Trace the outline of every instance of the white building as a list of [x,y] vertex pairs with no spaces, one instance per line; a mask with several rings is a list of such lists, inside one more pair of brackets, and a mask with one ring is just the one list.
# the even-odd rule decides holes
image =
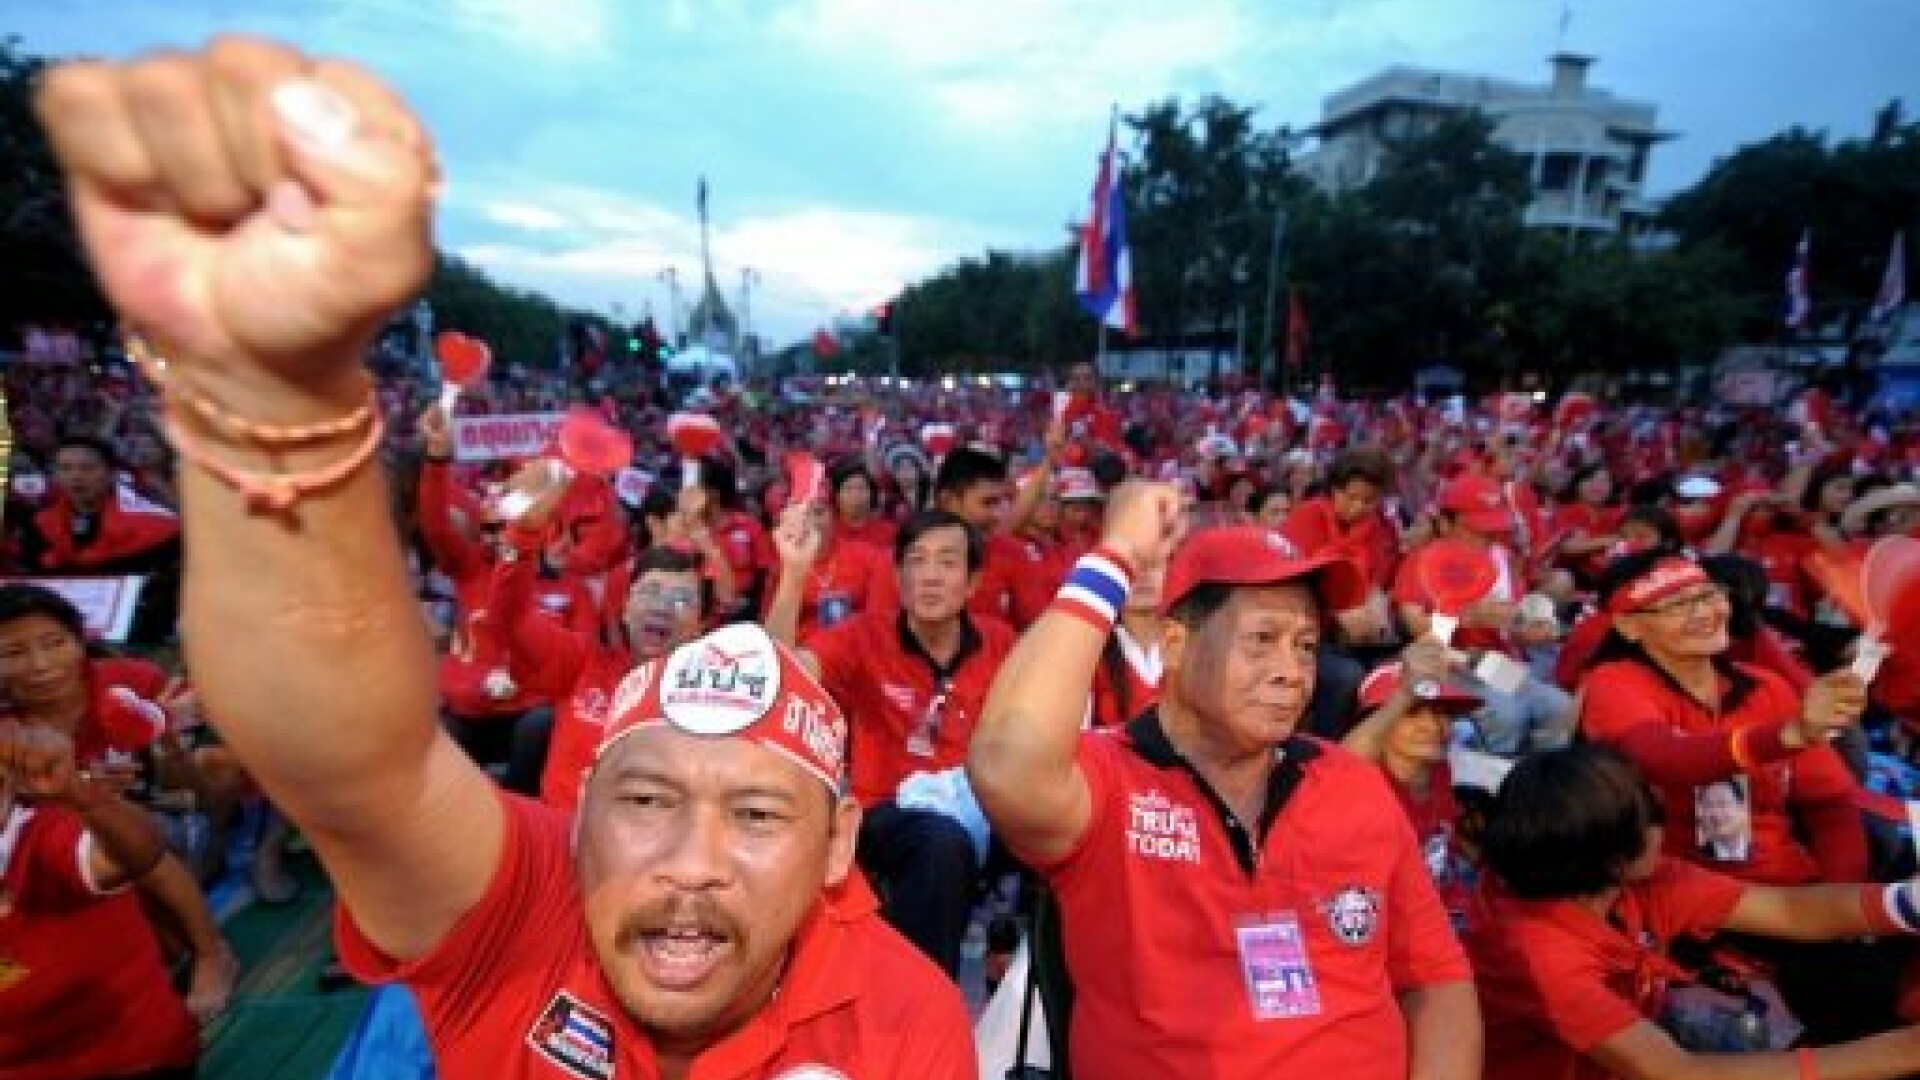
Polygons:
[[1389,141],[1415,134],[1447,115],[1476,109],[1495,122],[1494,138],[1503,146],[1529,159],[1535,196],[1525,215],[1528,225],[1577,233],[1640,234],[1656,208],[1642,193],[1653,146],[1673,136],[1657,127],[1655,105],[1624,99],[1586,84],[1591,58],[1562,52],[1551,57],[1551,82],[1537,85],[1400,66],[1393,66],[1323,100],[1321,122],[1313,130],[1322,142],[1299,163],[1323,189],[1340,190],[1365,184],[1380,169]]

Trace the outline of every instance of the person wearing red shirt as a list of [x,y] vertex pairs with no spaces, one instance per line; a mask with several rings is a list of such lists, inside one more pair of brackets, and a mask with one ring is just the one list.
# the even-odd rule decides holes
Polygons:
[[1335,554],[1356,564],[1375,589],[1390,589],[1400,560],[1398,535],[1382,508],[1384,496],[1393,485],[1396,469],[1390,456],[1373,448],[1344,451],[1330,466],[1326,493],[1301,502],[1287,515],[1279,530],[1308,555]]
[[1622,509],[1615,503],[1613,478],[1605,463],[1585,465],[1569,478],[1554,520],[1554,532],[1559,537],[1558,560],[1576,575],[1576,581],[1589,585],[1604,567],[1608,554],[1617,543]]
[[1165,568],[1164,560],[1141,565],[1110,638],[1103,645],[1091,692],[1089,726],[1097,729],[1120,728],[1157,706],[1164,669],[1162,645],[1165,623],[1160,604]]
[[179,520],[172,511],[146,501],[115,481],[116,457],[106,442],[72,435],[62,441],[54,460],[53,499],[33,517],[25,539],[24,562],[30,569],[45,573],[126,574],[152,573],[179,565]]
[[745,508],[732,464],[711,455],[700,463],[699,485],[707,494],[703,510],[704,524],[716,539],[732,572],[733,586],[738,597],[736,610],[720,612],[721,618],[750,617],[758,608],[768,574],[778,565],[766,529]]
[[1081,733],[1085,691],[1128,590],[1129,567],[1165,558],[1179,527],[1179,497],[1171,486],[1129,484],[1112,493],[1104,542],[1076,566],[1059,596],[1008,657],[969,749],[968,772],[999,838],[1047,877],[1060,908],[1065,958],[1074,994],[1067,1055],[1076,1076],[1203,1076],[1223,1080],[1287,1075],[1464,1080],[1480,1076],[1479,1021],[1468,969],[1405,818],[1378,770],[1343,750],[1295,733],[1311,694],[1323,609],[1346,607],[1364,595],[1365,582],[1353,565],[1331,557],[1303,558],[1287,539],[1255,525],[1194,532],[1170,557],[1163,590],[1165,671],[1159,706],[1121,729]]
[[[959,1080],[978,1071],[958,990],[846,894],[860,809],[836,793],[844,772],[844,717],[810,677],[753,627],[731,627],[634,673],[613,695],[615,721],[575,819],[500,791],[437,724],[430,638],[405,575],[383,476],[340,438],[270,456],[182,410],[183,457],[181,507],[195,546],[185,574],[183,641],[208,717],[263,787],[301,828],[338,891],[342,959],[361,977],[405,978],[417,995],[444,1079],[765,1080],[803,1076]],[[204,395],[262,423],[337,425],[363,400],[367,347],[397,307],[417,295],[432,265],[432,152],[418,123],[391,91],[351,64],[317,61],[267,41],[227,37],[200,52],[52,67],[39,82],[38,111],[63,170],[92,264],[124,317],[172,344],[172,369]],[[169,167],[134,195],[113,163],[127,146],[149,161],[184,147],[276,146],[261,174],[224,155],[194,161],[192,174],[237,198],[196,214],[199,189]],[[293,504],[268,509],[209,460],[309,477]],[[132,114],[174,116],[164,138],[143,135]],[[165,258],[177,275],[141,272]]]
[[[1581,729],[1586,740],[1617,747],[1647,775],[1664,803],[1666,853],[1747,881],[1775,886],[1863,879],[1868,869],[1867,840],[1858,809],[1858,784],[1829,743],[1833,735],[1856,724],[1867,703],[1859,678],[1845,669],[1817,678],[1802,696],[1771,672],[1727,661],[1729,607],[1726,594],[1694,561],[1657,551],[1624,557],[1609,567],[1601,602],[1615,620],[1613,636],[1583,683]],[[1777,951],[1761,943],[1788,1002],[1817,1039],[1854,1033],[1862,1014],[1849,1002],[1836,999],[1827,984],[1839,970],[1885,974],[1900,961],[1888,950],[1837,944]],[[1725,814],[1730,808],[1745,812],[1745,843],[1728,844]],[[1733,806],[1727,804],[1727,783],[1738,788]]]
[[655,660],[701,633],[712,610],[712,593],[699,576],[700,557],[662,547],[643,554],[634,568],[632,586],[626,592],[619,640],[606,644],[599,636],[569,630],[541,614],[532,604],[533,568],[539,541],[522,539],[532,530],[516,529],[524,549],[497,571],[486,617],[476,625],[476,632],[502,641],[513,681],[558,705],[537,788],[543,802],[570,814],[577,810],[583,782],[609,721],[613,693],[620,680],[637,664]]
[[[1508,544],[1514,529],[1513,512],[1499,483],[1471,472],[1446,483],[1437,500],[1444,537],[1484,549],[1500,569],[1498,579],[1486,597],[1461,613],[1460,629],[1449,644],[1463,651],[1481,650],[1520,657],[1528,647],[1550,644],[1558,637],[1558,629],[1521,620],[1518,605],[1529,589],[1524,565]],[[1509,758],[1527,750],[1563,746],[1571,738],[1576,706],[1569,694],[1528,671],[1518,688],[1509,692],[1472,676],[1465,680],[1486,703],[1476,718],[1485,750]],[[1423,544],[1401,564],[1393,591],[1402,623],[1413,638],[1428,635],[1435,602],[1425,583],[1426,565],[1436,548]]]
[[880,512],[881,498],[872,476],[863,462],[857,458],[848,458],[834,464],[828,472],[836,534],[844,539],[866,544],[880,551],[890,551],[899,524]]
[[[1007,467],[997,457],[965,446],[946,455],[939,468],[934,487],[934,507],[961,519],[982,537],[984,557],[968,606],[973,614],[1009,623],[1016,631],[1028,625],[1046,599],[1051,562],[1046,552],[1033,548],[1007,532],[1009,520]],[[897,589],[883,588],[874,603],[874,611],[898,610],[902,603]],[[1028,494],[1038,500],[1038,491]]]
[[[131,790],[149,791],[160,785],[207,795],[210,832],[223,846],[232,809],[230,795],[203,775],[174,734],[170,707],[181,697],[176,682],[151,662],[87,654],[82,615],[65,597],[31,584],[0,585],[0,719],[57,732],[73,746],[79,767],[115,777]],[[225,1009],[238,974],[238,963],[217,925],[197,877],[184,860],[204,852],[165,853],[137,883],[193,954],[186,1004],[197,1017],[210,1018]],[[291,899],[277,879],[278,847],[263,853],[254,880],[256,890],[267,899]],[[245,782],[238,776],[228,787]]]
[[1358,699],[1368,715],[1343,739],[1342,746],[1380,767],[1412,824],[1427,869],[1445,906],[1454,930],[1463,939],[1486,925],[1486,913],[1477,895],[1478,861],[1465,837],[1448,753],[1453,719],[1481,706],[1480,697],[1448,681],[1446,652],[1435,640],[1427,639],[1408,647],[1403,660],[1376,668],[1361,685]]
[[[832,509],[823,503],[809,509],[813,529],[820,535],[823,548],[807,572],[801,597],[800,633],[803,638],[819,630],[830,629],[868,610],[881,589],[880,580],[893,577],[893,570],[886,553],[862,541],[846,538]],[[778,593],[785,570],[784,566],[774,568],[773,584],[766,597],[769,609]]]
[[[802,640],[804,658],[847,713],[851,724],[852,793],[865,809],[859,848],[861,865],[885,884],[887,919],[949,973],[957,972],[976,879],[984,853],[965,823],[966,807],[909,805],[902,785],[919,775],[956,776],[992,679],[1012,645],[1013,633],[1001,622],[976,616],[967,609],[967,597],[980,572],[981,547],[977,533],[952,514],[929,510],[907,521],[896,538],[895,561],[904,608],[896,612],[871,611]],[[796,509],[783,522],[777,540],[787,582],[803,582],[818,554],[819,539],[804,511]],[[766,625],[782,641],[794,638],[801,590],[789,583],[777,593]]]
[[[1909,1027],[1839,1045],[1797,1051],[1706,1054],[1685,1050],[1663,1024],[1667,990],[1699,978],[1669,954],[1676,941],[1730,931],[1796,941],[1827,941],[1862,935],[1920,933],[1920,882],[1893,886],[1840,885],[1781,888],[1743,883],[1662,855],[1660,809],[1630,761],[1605,747],[1580,746],[1523,758],[1501,784],[1485,831],[1484,856],[1492,877],[1485,889],[1492,918],[1487,931],[1468,938],[1486,1021],[1487,1080],[1678,1080],[1705,1075],[1780,1080],[1825,1076],[1871,1080],[1907,1076],[1920,1058],[1920,1028]],[[1859,1009],[1874,1006],[1851,984],[1839,995]]]
[[184,1080],[194,1074],[199,1055],[198,1029],[172,986],[155,938],[127,884],[147,875],[165,854],[160,836],[147,814],[117,797],[112,782],[77,770],[73,742],[54,729],[0,721],[0,1017],[0,1075],[13,1080],[105,1080],[120,1077]]

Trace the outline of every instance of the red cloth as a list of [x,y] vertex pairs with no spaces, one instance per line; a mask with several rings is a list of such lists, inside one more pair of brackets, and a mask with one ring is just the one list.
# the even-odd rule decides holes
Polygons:
[[[799,631],[803,638],[826,626],[835,625],[870,608],[874,597],[883,590],[882,579],[893,579],[895,572],[890,555],[861,542],[847,540],[836,532],[809,572],[802,602]],[[766,591],[766,606],[770,608],[781,573],[777,567]]]
[[1400,562],[1399,539],[1384,513],[1378,511],[1343,527],[1335,514],[1329,496],[1318,496],[1301,502],[1290,513],[1278,531],[1293,541],[1305,556],[1312,557],[1325,553],[1338,554],[1357,564],[1371,585],[1384,591],[1392,586]]
[[[906,630],[904,614],[871,611],[802,641],[819,663],[820,680],[847,716],[850,731],[851,783],[853,794],[865,807],[892,800],[901,782],[914,772],[936,772],[964,765],[971,735],[994,678],[1016,639],[1010,628],[996,620],[970,617],[964,625],[962,650],[947,672],[939,671]],[[908,741],[938,699],[940,722],[930,755],[910,754]]]
[[[508,823],[501,862],[484,896],[428,955],[404,964],[384,956],[364,938],[344,907],[337,909],[335,929],[342,963],[360,980],[405,983],[415,992],[443,1080],[551,1080],[599,1075],[629,1080],[658,1080],[661,1074],[643,1029],[626,1014],[594,957],[569,843],[570,817],[540,804],[502,793]],[[977,1069],[966,1008],[953,983],[879,918],[873,897],[856,874],[814,908],[799,931],[776,998],[695,1060],[689,1075],[705,1080],[754,1080],[835,1074],[870,1080],[975,1080]],[[600,1073],[560,1067],[554,1055],[592,1047],[581,1032],[600,1036],[607,1048]]]
[[1719,930],[1738,903],[1744,887],[1737,881],[1669,858],[1661,861],[1650,879],[1626,885],[1615,909],[1615,926],[1574,901],[1530,901],[1518,899],[1489,883],[1489,912],[1500,932],[1474,935],[1469,942],[1486,1031],[1485,1080],[1610,1080],[1611,1075],[1583,1056],[1598,1045],[1657,1015],[1662,991],[1680,972],[1663,954],[1668,944],[1678,937],[1706,938]]
[[[1082,735],[1077,760],[1090,789],[1093,820],[1076,850],[1042,866],[1062,906],[1066,955],[1076,989],[1070,1052],[1074,1075],[1092,1077],[1166,1076],[1238,1080],[1284,1076],[1403,1080],[1408,1071],[1407,1032],[1395,994],[1417,987],[1466,982],[1472,976],[1414,844],[1412,831],[1376,768],[1335,747],[1317,743],[1299,786],[1259,845],[1250,870],[1243,867],[1223,819],[1188,769],[1172,758],[1156,719],[1144,719],[1125,728]],[[1291,974],[1298,980],[1303,958],[1315,999],[1284,1020],[1256,1020],[1241,959],[1242,925],[1264,922],[1269,943],[1285,920],[1293,922]],[[1142,744],[1140,732],[1154,732],[1164,751]],[[1270,954],[1258,960],[1271,982]]]
[[169,510],[148,502],[123,488],[105,500],[99,511],[92,541],[83,547],[76,546],[73,533],[76,511],[65,498],[56,496],[54,502],[34,516],[33,522],[44,543],[38,569],[45,572],[97,570],[124,560],[136,558],[179,538],[179,519]]
[[[1697,847],[1695,801],[1697,788],[1744,775],[1749,785],[1747,807],[1751,825],[1751,854],[1742,862],[1713,862],[1714,869],[1748,881],[1779,885],[1865,880],[1867,868],[1866,838],[1854,803],[1857,783],[1835,751],[1824,745],[1793,751],[1780,744],[1780,731],[1798,716],[1801,700],[1784,679],[1758,667],[1736,665],[1758,685],[1735,708],[1716,716],[1647,663],[1629,660],[1604,663],[1587,674],[1580,725],[1584,737],[1616,746],[1639,766],[1663,797],[1666,805],[1665,850],[1669,855],[1704,862],[1708,857]],[[1743,771],[1732,757],[1731,732],[1745,727],[1749,757],[1758,767]],[[1723,700],[1732,684],[1721,678]]]
[[[1576,537],[1587,540],[1595,540],[1614,536],[1619,528],[1625,509],[1615,506],[1597,506],[1584,502],[1573,502],[1560,505],[1555,514],[1552,526],[1554,535],[1565,538]],[[1581,556],[1561,556],[1558,561],[1567,568],[1591,577],[1600,574],[1608,560],[1608,551],[1603,549]]]
[[1760,563],[1769,581],[1768,605],[1782,609],[1804,618],[1810,611],[1816,587],[1803,568],[1804,559],[1818,548],[1818,542],[1804,533],[1779,533],[1771,532],[1754,539],[1742,541],[1739,553]]
[[199,1056],[198,1030],[171,983],[152,932],[133,893],[124,891],[102,896],[82,872],[87,843],[79,817],[61,808],[16,806],[0,824],[0,1018],[0,1075],[12,1080],[83,1080],[193,1064]]
[[877,511],[858,526],[850,524],[838,517],[834,526],[836,535],[843,539],[866,544],[882,552],[890,563],[894,541],[898,531],[898,524]]

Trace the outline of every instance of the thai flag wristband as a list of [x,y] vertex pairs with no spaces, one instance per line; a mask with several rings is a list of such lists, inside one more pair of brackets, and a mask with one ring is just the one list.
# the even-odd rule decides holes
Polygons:
[[1863,905],[1869,924],[1875,933],[1893,933],[1920,934],[1920,882],[1909,881],[1885,886],[1868,886],[1863,889]]
[[1081,620],[1104,634],[1110,632],[1120,616],[1129,592],[1133,571],[1126,559],[1109,548],[1101,547],[1078,559],[1051,606],[1055,610]]

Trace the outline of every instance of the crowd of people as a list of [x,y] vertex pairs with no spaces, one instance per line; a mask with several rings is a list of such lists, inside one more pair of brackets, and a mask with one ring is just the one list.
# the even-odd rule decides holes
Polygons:
[[[337,892],[339,959],[359,979],[408,987],[441,1077],[979,1077],[961,983],[970,936],[1003,951],[1046,922],[1058,947],[1029,938],[1031,977],[998,988],[1044,1005],[1054,1076],[1106,1077],[1895,1077],[1920,1075],[1920,845],[1904,809],[1920,759],[1920,636],[1862,608],[1861,562],[1920,528],[1920,428],[1810,389],[1786,411],[1644,406],[1527,391],[1439,401],[1105,386],[1090,363],[1022,389],[949,381],[809,386],[806,408],[723,390],[698,397],[728,438],[693,461],[673,446],[671,387],[502,371],[449,408],[427,379],[364,365],[383,322],[421,284],[436,166],[417,123],[370,75],[235,38],[198,53],[56,68],[39,99],[102,285],[145,347],[96,365],[16,365],[7,374],[14,442],[0,639],[0,1077],[190,1077],[200,1020],[222,1007],[234,970],[203,890],[241,850],[259,900],[286,901],[288,824],[298,829]],[[462,457],[459,415],[579,408],[634,443],[623,468],[585,469],[558,449],[512,461]],[[61,582],[101,574],[141,577],[143,609],[120,650],[92,638]]]

